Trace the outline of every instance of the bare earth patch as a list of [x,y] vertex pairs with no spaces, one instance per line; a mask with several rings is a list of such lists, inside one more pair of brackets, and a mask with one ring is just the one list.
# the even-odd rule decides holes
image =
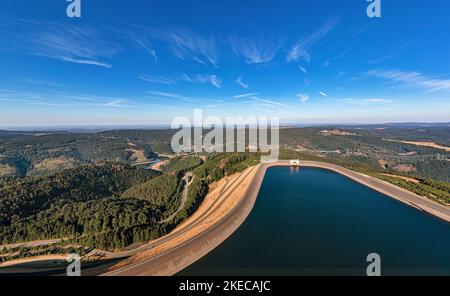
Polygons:
[[35,164],[33,170],[41,172],[44,171],[56,171],[68,169],[77,167],[76,166],[76,162],[73,158],[59,157],[57,158],[52,158],[46,159],[40,162]]
[[450,152],[450,147],[448,147],[438,144],[434,142],[416,141],[404,141],[390,140],[386,140],[392,142],[396,142],[414,145],[419,146],[429,147],[439,149],[446,150],[444,151]]
[[5,176],[14,175],[16,173],[16,169],[13,167],[6,164],[0,164],[0,177]]
[[392,167],[392,169],[396,170],[394,171],[403,172],[410,172],[415,171],[415,168],[413,166],[406,164],[399,164]]
[[381,159],[378,161],[381,167],[386,170],[387,168],[388,162],[386,160],[382,159]]
[[161,167],[165,165],[169,162],[169,160],[166,160],[159,162],[152,166],[151,169],[157,171],[162,171]]
[[143,150],[135,149],[127,149],[125,150],[131,154],[129,160],[133,162],[144,162],[148,160]]
[[421,182],[420,181],[416,179],[408,177],[396,175],[390,174],[380,174],[382,175],[395,178],[404,180],[410,182],[417,184]]

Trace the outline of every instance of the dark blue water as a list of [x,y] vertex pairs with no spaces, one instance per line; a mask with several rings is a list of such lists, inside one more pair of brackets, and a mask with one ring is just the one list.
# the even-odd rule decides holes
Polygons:
[[286,167],[273,167],[268,170],[261,188],[255,207],[245,222],[230,238],[209,254],[180,273],[182,275],[365,275],[367,266],[366,258],[369,253],[378,253],[381,257],[381,271],[383,275],[426,275],[439,274],[450,275],[450,224],[414,209],[338,174],[327,170],[311,168],[303,168],[296,170]]

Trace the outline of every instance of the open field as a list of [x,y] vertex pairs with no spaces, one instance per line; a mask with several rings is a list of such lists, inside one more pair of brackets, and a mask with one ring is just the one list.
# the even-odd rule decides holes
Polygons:
[[387,141],[403,143],[408,144],[415,145],[419,146],[428,147],[445,150],[445,151],[450,152],[450,147],[443,146],[439,144],[432,142],[428,142],[410,141],[403,141],[391,140],[387,140]]
[[0,164],[0,177],[4,176],[8,176],[13,175],[16,173],[16,169],[13,167],[9,165],[5,164]]

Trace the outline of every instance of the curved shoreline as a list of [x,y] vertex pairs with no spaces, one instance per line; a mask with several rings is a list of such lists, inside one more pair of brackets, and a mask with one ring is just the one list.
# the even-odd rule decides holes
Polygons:
[[[255,203],[265,176],[267,169],[278,166],[291,166],[289,161],[280,161],[265,163],[258,165],[257,170],[251,182],[242,197],[237,206],[228,213],[225,217],[210,228],[206,229],[199,235],[190,239],[183,244],[165,253],[156,256],[138,264],[138,266],[130,266],[125,270],[117,270],[109,273],[109,275],[130,275],[134,274],[145,275],[172,275],[177,273],[206,255],[217,247],[239,228],[251,212]],[[376,178],[359,173],[334,164],[312,161],[300,161],[300,167],[311,167],[324,169],[332,171],[342,175],[356,182],[410,206],[444,220],[450,223],[450,208],[448,208],[404,189]],[[155,266],[164,267],[156,273]],[[145,269],[150,266],[150,270]]]
[[[270,163],[265,163],[258,165],[257,170],[251,182],[242,196],[240,201],[231,211],[214,225],[206,229],[197,236],[191,238],[182,244],[164,253],[148,259],[133,266],[129,266],[124,269],[112,271],[107,275],[173,275],[195,262],[213,250],[237,230],[249,215],[255,203],[268,168],[276,166],[290,166],[289,161],[278,161]],[[311,161],[300,161],[300,167],[312,167],[326,169],[340,174],[351,179],[356,182],[424,212],[431,214],[446,221],[450,222],[450,209],[406,190],[386,182],[345,168],[340,166],[328,163]]]
[[[158,251],[150,247],[154,244],[150,243],[129,253],[134,253],[140,249],[144,249],[123,265],[119,264],[102,275],[120,276],[125,275],[174,275],[203,257],[216,248],[239,228],[251,212],[255,203],[268,168],[278,166],[291,166],[289,161],[280,161],[264,163],[248,169],[230,183],[225,183],[221,188],[217,188],[218,195],[205,212],[195,219],[193,225],[185,225],[164,237],[157,240],[164,245],[167,243],[166,247]],[[311,167],[329,170],[344,176],[356,182],[412,207],[446,221],[450,223],[450,208],[444,206],[389,183],[376,178],[359,173],[334,164],[312,161],[300,161],[300,167]]]
[[[376,178],[350,170],[341,166],[323,162],[309,161],[300,161],[300,167],[313,167],[331,170],[374,190],[414,208],[432,215],[445,221],[450,222],[450,208],[435,202],[425,197],[420,196],[414,193],[402,188]],[[290,166],[289,161],[279,161],[269,164],[263,164],[265,167],[264,173],[267,168],[274,166]]]

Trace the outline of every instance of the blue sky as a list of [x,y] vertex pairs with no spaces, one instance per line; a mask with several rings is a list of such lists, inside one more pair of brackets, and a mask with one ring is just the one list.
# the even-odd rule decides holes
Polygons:
[[0,127],[66,125],[124,125],[169,124],[175,116],[193,116],[193,108],[203,108],[205,116],[279,116],[282,123],[369,123],[414,121],[433,122],[450,120],[450,1],[422,1],[382,0],[382,18],[370,19],[366,14],[367,2],[363,0],[265,1],[250,0],[204,1],[81,0],[82,17],[70,19],[66,15],[67,2],[63,0],[20,1],[3,0],[0,23]]

